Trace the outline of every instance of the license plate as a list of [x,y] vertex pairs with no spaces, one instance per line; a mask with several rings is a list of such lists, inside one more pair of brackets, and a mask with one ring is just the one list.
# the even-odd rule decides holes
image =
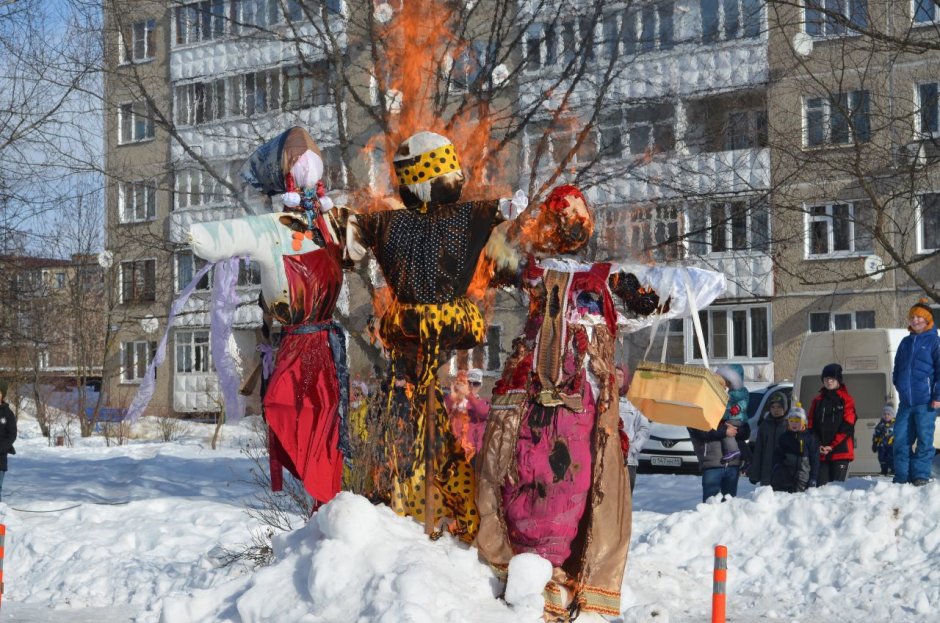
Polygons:
[[651,466],[674,467],[681,467],[682,463],[682,459],[679,457],[651,457]]

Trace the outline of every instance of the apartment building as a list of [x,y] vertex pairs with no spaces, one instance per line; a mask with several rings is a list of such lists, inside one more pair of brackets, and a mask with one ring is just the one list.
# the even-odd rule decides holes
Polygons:
[[91,383],[100,381],[104,354],[106,294],[102,268],[95,257],[81,254],[65,259],[6,255],[0,256],[0,377],[15,384],[37,382],[62,383],[79,379]]
[[[845,3],[769,3],[768,10],[776,27],[770,30],[768,59],[773,80],[768,92],[774,228],[785,233],[777,242],[774,354],[778,376],[793,375],[802,337],[807,331],[906,326],[907,309],[928,289],[940,286],[940,262],[936,256],[940,226],[940,151],[938,147],[938,79],[940,75],[939,16],[934,2],[875,0]],[[899,270],[880,271],[885,266]]]
[[[743,363],[749,379],[774,379],[773,300],[775,292],[770,251],[769,192],[771,185],[767,114],[767,17],[763,2],[748,0],[671,0],[643,2],[603,3],[603,13],[597,24],[584,17],[554,21],[552,9],[543,9],[547,22],[528,31],[526,71],[542,78],[525,83],[523,98],[542,99],[547,91],[557,92],[558,71],[571,55],[588,54],[593,58],[593,71],[610,77],[601,81],[606,96],[591,133],[572,160],[572,180],[591,182],[590,198],[599,211],[596,257],[659,261],[691,260],[729,275],[729,288],[724,297],[701,314],[711,361]],[[546,148],[541,145],[541,127],[536,124],[528,134],[524,162],[550,171],[567,152],[581,125],[573,121],[568,132],[554,130]],[[687,362],[702,361],[689,322],[674,321],[666,327],[668,360]],[[588,82],[571,97],[571,116],[583,119],[597,102],[598,85]],[[641,356],[649,338],[646,332],[633,337],[622,356],[633,361]],[[557,115],[549,112],[544,123],[557,125]],[[587,180],[578,165],[594,167]]]
[[[492,71],[492,84],[509,79],[512,106],[527,117],[513,158],[502,163],[501,182],[535,191],[543,184],[570,181],[586,189],[599,215],[593,257],[689,262],[725,272],[730,283],[726,295],[700,314],[711,362],[741,362],[749,380],[768,381],[792,376],[801,338],[807,331],[901,325],[901,317],[920,289],[915,280],[938,281],[938,267],[929,255],[939,246],[940,198],[935,169],[937,127],[937,52],[914,47],[893,50],[871,45],[875,25],[900,41],[929,40],[939,20],[930,3],[872,0],[834,5],[763,0],[642,0],[517,4],[518,44],[504,66],[482,28],[443,65],[451,98],[458,101],[482,70]],[[306,126],[324,152],[329,188],[390,189],[374,110],[395,111],[402,95],[385,85],[367,40],[367,25],[395,19],[407,7],[397,2],[230,0],[119,3],[113,0],[106,9],[108,124],[108,247],[115,252],[122,309],[120,351],[112,354],[112,403],[133,394],[164,326],[170,303],[201,267],[185,245],[188,225],[269,209],[256,198],[239,193],[235,169],[258,144],[290,125]],[[175,322],[153,404],[177,412],[215,411],[219,406],[208,341],[208,274]],[[518,303],[501,294],[492,303],[488,344],[452,361],[452,368],[471,363],[496,375],[518,330]],[[236,341],[250,360],[260,318],[256,269],[245,263],[240,278]],[[701,354],[688,321],[664,326],[669,361],[701,362]],[[350,272],[349,312],[371,309],[361,283]],[[628,337],[619,357],[635,361],[647,347],[648,333]],[[878,265],[900,249],[911,274],[879,273]],[[336,107],[329,79],[342,67],[350,98]],[[872,231],[878,214],[889,215],[897,245],[885,249],[883,231]],[[486,2],[446,3],[450,10],[470,11]],[[480,8],[471,20],[485,21],[491,14]],[[361,327],[351,327],[354,343],[363,338]]]

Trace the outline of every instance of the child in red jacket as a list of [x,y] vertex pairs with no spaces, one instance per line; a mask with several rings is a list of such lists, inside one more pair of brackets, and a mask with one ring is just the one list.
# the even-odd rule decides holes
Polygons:
[[856,416],[854,401],[843,382],[842,369],[839,364],[832,363],[825,366],[821,374],[823,386],[811,405],[808,416],[808,425],[819,445],[820,465],[818,487],[832,481],[845,481],[848,471],[848,465],[854,458],[854,431]]

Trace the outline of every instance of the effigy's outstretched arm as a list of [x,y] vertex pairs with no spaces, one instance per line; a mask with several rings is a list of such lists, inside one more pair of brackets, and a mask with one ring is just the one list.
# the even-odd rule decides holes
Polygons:
[[684,266],[650,265],[637,262],[613,262],[609,283],[611,291],[637,316],[620,320],[621,331],[634,332],[650,326],[657,321],[690,316],[693,309],[703,310],[726,290],[725,274],[716,271]]
[[259,235],[266,230],[270,219],[270,215],[260,215],[226,220],[201,223],[191,225],[188,236],[188,240],[195,254],[211,263],[235,257],[255,257],[259,248]]

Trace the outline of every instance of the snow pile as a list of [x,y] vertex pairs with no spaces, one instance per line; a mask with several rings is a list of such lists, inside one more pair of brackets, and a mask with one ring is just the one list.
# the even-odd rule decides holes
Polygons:
[[[220,588],[198,591],[190,599],[166,599],[161,620],[168,623],[232,620],[245,623],[267,621],[311,621],[324,622],[367,621],[381,623],[466,622],[471,612],[474,620],[496,622],[520,621],[516,613],[494,598],[495,580],[487,568],[478,561],[478,553],[448,536],[432,543],[417,522],[396,516],[389,508],[374,506],[362,497],[342,492],[303,528],[275,539],[276,564]],[[533,622],[542,612],[536,611]]]
[[[253,438],[249,426],[225,426],[221,450],[208,448],[212,425],[189,424],[189,437],[175,443],[133,440],[127,445],[107,448],[101,438],[74,439],[74,447],[50,447],[33,420],[21,416],[17,450],[4,481],[0,521],[7,525],[3,620],[39,623],[278,623],[483,621],[487,623],[536,622],[541,604],[540,586],[549,572],[543,560],[525,555],[515,557],[506,602],[499,599],[502,586],[474,550],[447,536],[433,543],[424,536],[421,525],[345,492],[307,522],[297,517],[298,529],[274,538],[276,563],[258,570],[220,564],[221,549],[238,550],[263,528],[244,511],[257,503],[258,487],[249,482],[255,465],[238,447]],[[921,488],[893,485],[880,478],[853,479],[798,495],[779,494],[741,482],[741,497],[725,503],[700,504],[701,482],[696,476],[640,475],[634,505],[633,543],[623,586],[622,623],[689,623],[709,620],[714,545],[729,546],[728,611],[731,623],[834,621],[929,621],[940,606],[940,539],[940,482]]]
[[738,498],[723,504],[699,504],[695,510],[666,516],[641,513],[636,518],[634,538],[622,606],[625,622],[648,620],[640,616],[654,604],[666,604],[674,620],[705,620],[709,611],[714,544],[728,545],[728,609],[731,620],[771,619],[807,621],[921,621],[940,606],[940,533],[936,528],[940,514],[940,487],[935,483],[921,489],[866,477],[792,496],[761,487],[748,498]]

